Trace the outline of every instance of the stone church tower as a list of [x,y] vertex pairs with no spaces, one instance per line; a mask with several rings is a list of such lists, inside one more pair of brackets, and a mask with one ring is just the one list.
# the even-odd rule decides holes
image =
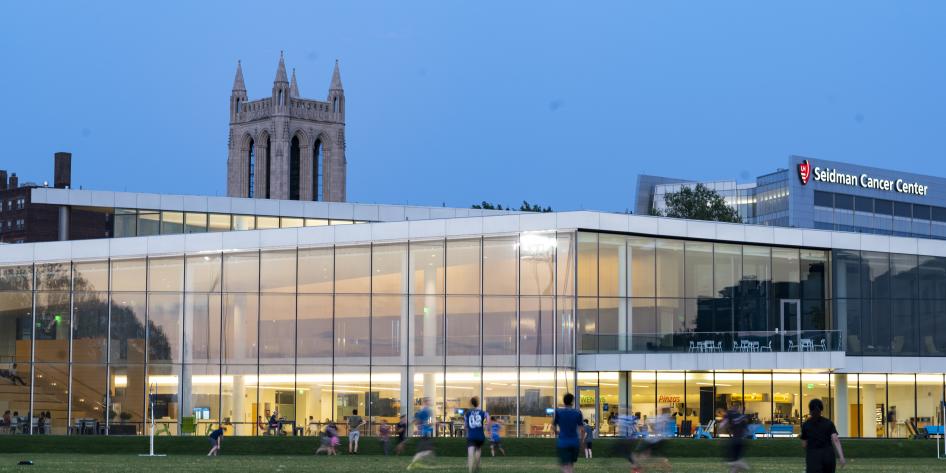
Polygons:
[[294,68],[290,82],[281,52],[271,97],[248,101],[241,66],[239,61],[230,101],[230,121],[227,184],[228,196],[255,198],[342,202],[346,199],[345,117],[345,99],[337,60],[325,101],[300,98]]

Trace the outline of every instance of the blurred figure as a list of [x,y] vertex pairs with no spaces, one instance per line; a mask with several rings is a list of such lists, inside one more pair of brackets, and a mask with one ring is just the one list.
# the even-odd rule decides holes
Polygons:
[[745,415],[739,402],[734,402],[723,418],[720,428],[729,432],[730,436],[728,447],[727,463],[730,468],[730,473],[736,473],[749,470],[748,464],[744,461],[745,439],[748,433],[748,417]]
[[395,447],[395,453],[399,455],[403,452],[406,443],[407,431],[408,427],[407,426],[406,415],[401,415],[398,422],[395,427],[395,432],[397,436],[397,443]]
[[407,468],[409,470],[433,459],[434,455],[433,438],[434,434],[433,429],[433,415],[430,398],[424,398],[421,408],[415,414],[414,422],[416,427],[420,434],[421,438],[418,444],[417,452],[410,463]]
[[390,438],[391,428],[386,420],[382,419],[379,428],[379,433],[383,451],[385,456],[390,456]]
[[495,457],[497,448],[504,457],[506,454],[501,441],[501,433],[502,423],[496,418],[490,418],[490,429],[491,455]]
[[648,430],[648,435],[643,438],[635,450],[631,455],[632,465],[632,472],[636,473],[643,472],[645,463],[659,463],[669,469],[670,465],[669,460],[661,455],[665,438],[670,435],[671,423],[674,421],[670,415],[670,408],[663,408],[658,416],[652,420],[652,426]]

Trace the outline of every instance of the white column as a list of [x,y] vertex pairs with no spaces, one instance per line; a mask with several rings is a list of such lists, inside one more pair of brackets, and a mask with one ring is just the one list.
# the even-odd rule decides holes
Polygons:
[[840,437],[850,437],[849,429],[850,421],[849,423],[848,388],[848,377],[846,373],[835,374],[834,385],[835,385],[834,408],[834,421]]
[[[618,324],[619,328],[618,333],[619,337],[618,342],[618,349],[622,352],[626,351],[628,347],[628,336],[630,333],[629,329],[627,305],[623,299],[619,301],[618,312]],[[628,275],[628,255],[626,243],[618,248],[618,274],[619,294],[622,298],[627,297]]]
[[[424,313],[424,358],[431,359],[437,359],[436,348],[438,338],[444,329],[438,325],[438,312],[436,292],[436,268],[426,267],[424,271],[424,290],[425,294]],[[423,375],[424,391],[424,396],[431,400],[431,409],[434,419],[438,418],[436,388],[436,378],[435,373],[428,372]]]
[[231,408],[231,421],[235,426],[235,435],[247,435],[247,427],[243,425],[244,419],[244,394],[245,382],[244,375],[240,374],[233,374],[233,384]]
[[631,404],[630,381],[630,371],[619,371],[618,388],[619,400],[618,404],[620,409],[618,414],[627,414],[631,412],[632,408]]
[[875,403],[876,387],[873,385],[865,385],[861,384],[862,414],[862,424],[863,436],[870,438],[876,437]]

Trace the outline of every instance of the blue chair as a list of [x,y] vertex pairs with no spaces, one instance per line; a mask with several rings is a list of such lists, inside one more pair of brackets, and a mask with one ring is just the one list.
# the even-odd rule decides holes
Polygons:
[[762,437],[768,436],[770,434],[767,432],[763,424],[753,424],[749,426],[748,431],[749,434],[752,439],[756,439],[761,436]]
[[703,438],[708,439],[713,439],[713,431],[715,423],[715,420],[711,420],[706,426],[698,426],[693,436],[694,439],[699,439]]

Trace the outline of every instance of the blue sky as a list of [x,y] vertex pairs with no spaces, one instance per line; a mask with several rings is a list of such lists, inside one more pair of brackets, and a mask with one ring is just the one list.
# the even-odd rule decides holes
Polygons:
[[287,65],[296,68],[302,97],[325,98],[334,59],[339,58],[346,95],[350,201],[465,206],[484,199],[513,205],[524,199],[563,210],[580,208],[622,211],[631,207],[637,173],[748,180],[786,164],[787,155],[794,154],[946,176],[946,2],[927,1],[738,1],[478,2],[7,2],[0,32],[1,167],[38,183],[52,178],[52,153],[63,149],[74,152],[73,184],[95,189],[224,195],[229,96],[237,59],[242,59],[250,99],[269,95],[280,50],[285,50]]

